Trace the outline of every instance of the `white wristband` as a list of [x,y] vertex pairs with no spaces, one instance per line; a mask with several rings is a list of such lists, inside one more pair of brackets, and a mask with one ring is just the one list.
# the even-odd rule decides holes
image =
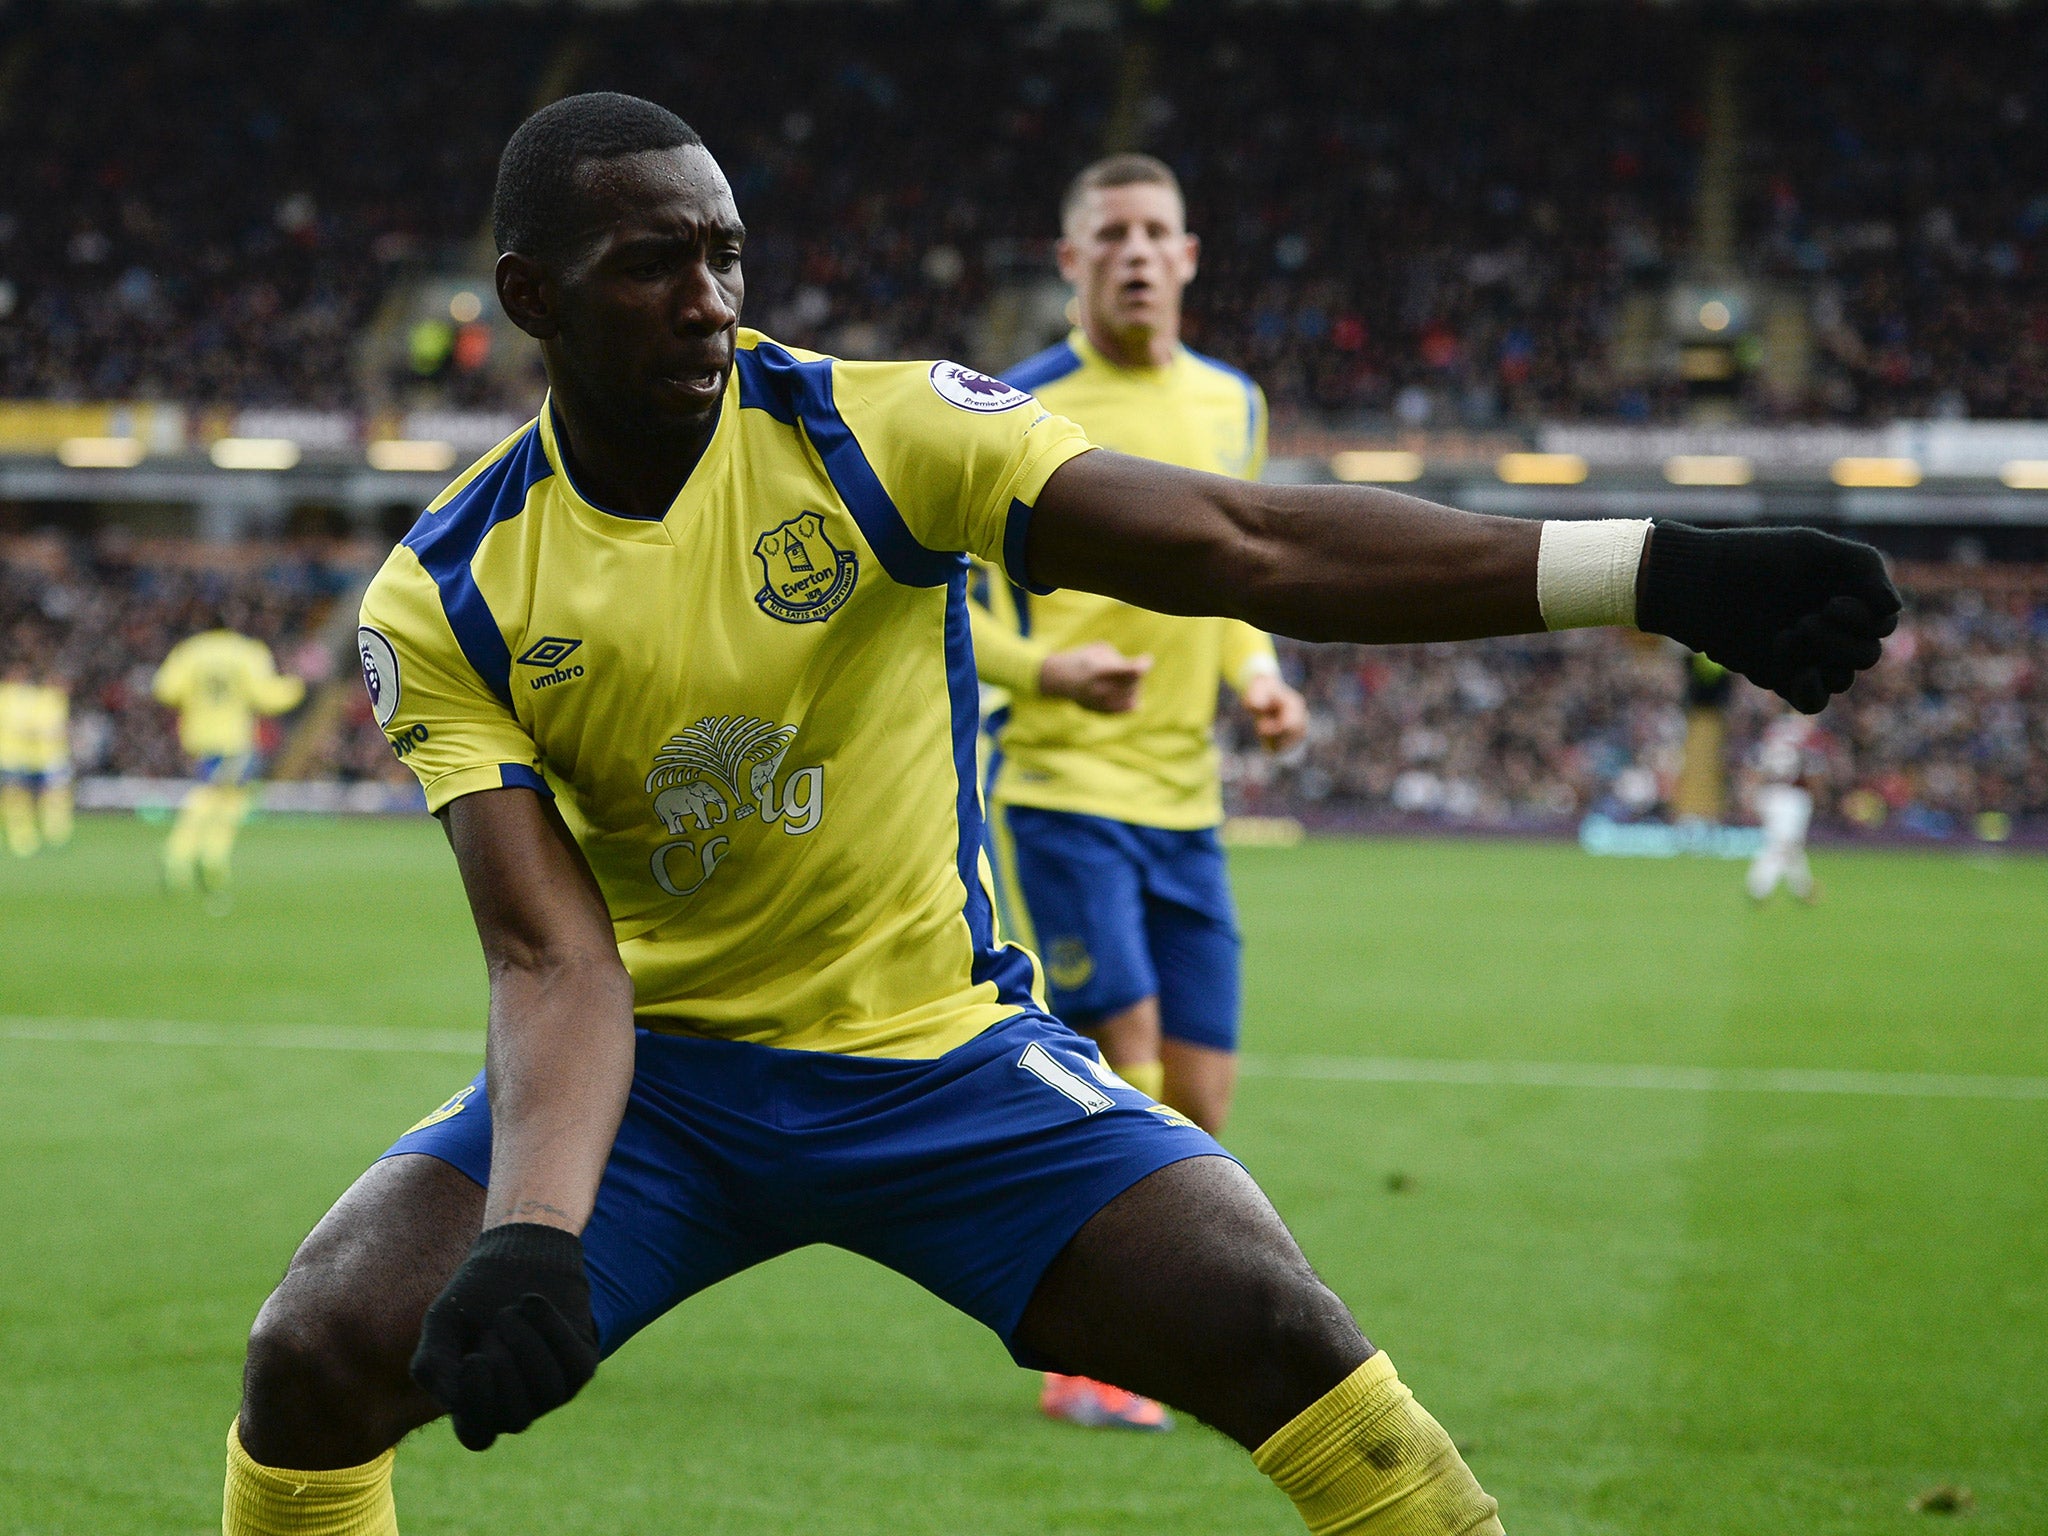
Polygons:
[[1646,520],[1605,519],[1578,521],[1545,520],[1541,528],[1537,577],[1537,601],[1547,629],[1554,631],[1571,628],[1634,624],[1638,572],[1651,523]]

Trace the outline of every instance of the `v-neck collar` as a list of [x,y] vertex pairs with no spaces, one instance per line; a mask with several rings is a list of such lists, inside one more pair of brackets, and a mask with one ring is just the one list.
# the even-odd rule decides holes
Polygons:
[[628,513],[597,503],[582,490],[569,469],[561,445],[551,391],[543,403],[538,423],[543,451],[559,481],[562,497],[593,529],[611,536],[636,541],[670,540],[692,521],[729,453],[739,410],[737,366],[729,375],[713,435],[665,513],[651,517]]

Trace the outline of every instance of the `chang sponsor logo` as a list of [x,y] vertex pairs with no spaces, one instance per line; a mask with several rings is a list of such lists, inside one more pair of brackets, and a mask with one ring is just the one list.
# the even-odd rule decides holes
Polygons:
[[735,715],[705,717],[671,738],[657,754],[643,787],[653,797],[651,809],[670,837],[650,855],[650,875],[669,896],[687,897],[707,883],[732,850],[732,836],[751,818],[762,827],[779,825],[784,835],[803,836],[818,826],[824,811],[824,768],[812,765],[783,773],[784,759],[797,734],[797,727]]

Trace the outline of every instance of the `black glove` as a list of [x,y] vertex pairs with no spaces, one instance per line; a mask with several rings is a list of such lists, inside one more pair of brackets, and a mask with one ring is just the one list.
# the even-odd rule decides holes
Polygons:
[[499,1434],[522,1433],[538,1417],[568,1402],[594,1375],[599,1355],[580,1238],[560,1228],[534,1223],[509,1223],[486,1230],[426,1313],[410,1370],[411,1378],[450,1412],[458,1441],[473,1452],[487,1449]]
[[1782,696],[1802,713],[1815,714],[1881,656],[1881,639],[1894,631],[1902,602],[1874,548],[1807,528],[1708,531],[1659,520],[1650,536],[1638,604],[1638,628],[1667,635]]

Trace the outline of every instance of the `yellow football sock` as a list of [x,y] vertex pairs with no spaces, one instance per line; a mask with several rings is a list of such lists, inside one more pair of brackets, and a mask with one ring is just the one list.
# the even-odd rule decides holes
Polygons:
[[233,847],[248,808],[251,793],[244,787],[213,786],[209,808],[201,828],[199,842],[199,860],[211,886],[217,888],[227,881]]
[[1381,1352],[1281,1428],[1254,1452],[1254,1463],[1290,1496],[1313,1536],[1503,1536],[1495,1500],[1484,1493],[1443,1428],[1416,1402]]
[[230,1426],[222,1528],[223,1536],[399,1536],[391,1485],[395,1447],[364,1466],[336,1470],[300,1471],[267,1468],[253,1461],[240,1444],[238,1420]]
[[190,887],[214,793],[212,786],[200,784],[189,791],[179,808],[163,853],[167,881],[175,888],[186,889]]
[[47,787],[40,798],[39,807],[42,834],[45,842],[54,847],[61,847],[68,843],[73,835],[74,821],[74,792],[71,784],[67,782]]
[[1161,1099],[1164,1085],[1164,1067],[1162,1061],[1154,1060],[1146,1063],[1119,1066],[1113,1069],[1123,1080],[1155,1100]]
[[38,851],[40,840],[35,817],[33,796],[24,785],[10,783],[0,787],[0,814],[4,814],[6,843],[11,853],[19,857],[30,857]]

